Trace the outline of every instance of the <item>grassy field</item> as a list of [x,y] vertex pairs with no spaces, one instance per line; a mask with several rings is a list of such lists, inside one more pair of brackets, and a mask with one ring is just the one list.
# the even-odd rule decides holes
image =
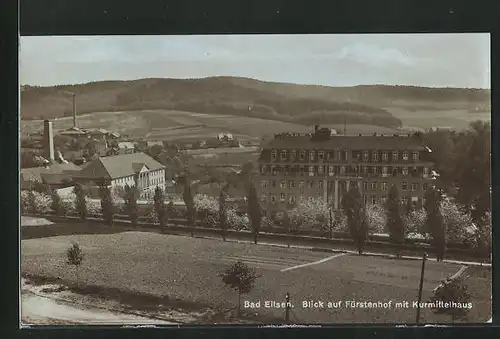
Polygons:
[[[234,308],[237,302],[236,294],[223,285],[218,275],[224,268],[238,260],[242,260],[262,274],[251,293],[242,297],[242,302],[272,301],[283,302],[285,293],[290,293],[293,305],[292,318],[294,322],[314,323],[327,322],[374,322],[383,323],[414,322],[416,308],[394,308],[394,303],[400,301],[416,301],[421,262],[352,255],[342,255],[323,262],[317,262],[333,255],[294,248],[285,248],[260,245],[232,243],[213,240],[138,232],[124,232],[114,234],[72,235],[38,239],[23,240],[21,246],[21,270],[23,274],[74,280],[74,271],[65,265],[65,251],[72,241],[78,242],[85,253],[85,261],[80,270],[81,281],[89,285],[96,285],[111,289],[118,289],[158,296],[216,308]],[[482,322],[490,319],[491,272],[475,269],[474,276],[481,276],[481,280],[471,279],[470,290],[474,296],[474,306],[468,320]],[[460,269],[459,265],[429,261],[426,266],[423,301],[427,301],[431,295],[431,291],[446,277],[455,273]],[[393,301],[391,308],[366,309],[341,307],[336,309],[306,309],[301,306],[304,300],[337,301]],[[422,309],[423,322],[448,322],[447,316],[435,315],[430,309]],[[283,309],[262,308],[248,311],[275,318],[284,316]]]

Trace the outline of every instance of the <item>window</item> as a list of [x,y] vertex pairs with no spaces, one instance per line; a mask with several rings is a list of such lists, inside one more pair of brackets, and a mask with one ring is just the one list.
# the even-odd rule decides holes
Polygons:
[[376,204],[377,202],[377,196],[373,195],[371,197],[371,204]]
[[263,203],[264,202],[267,200],[267,195],[266,194],[262,194],[261,197],[262,198],[260,199]]
[[381,187],[383,191],[387,191],[388,187],[388,183],[386,182],[382,182]]
[[381,203],[384,204],[387,202],[387,196],[382,196],[381,199]]
[[378,153],[377,151],[373,151],[372,154],[372,161],[374,162],[378,161]]
[[335,156],[334,158],[334,153],[333,151],[329,151],[327,154],[327,160],[334,160]]
[[408,188],[408,182],[404,181],[401,183],[401,187],[403,191],[406,191]]
[[419,184],[417,183],[412,183],[411,186],[411,190],[413,191],[417,191],[419,186]]
[[301,161],[305,160],[306,153],[305,150],[301,150],[299,154],[299,158]]
[[345,174],[346,171],[346,167],[344,166],[340,166],[340,174]]
[[300,176],[304,176],[305,169],[304,166],[300,166],[299,168],[299,172]]
[[285,201],[286,197],[285,193],[280,193],[280,201]]
[[428,189],[428,183],[423,183],[422,189],[424,190],[422,191],[427,191]]
[[284,180],[283,179],[280,183],[280,188],[282,188],[282,189],[286,188],[286,184]]
[[383,166],[382,169],[382,176],[385,177],[388,175],[388,168],[387,166]]
[[406,166],[402,168],[402,174],[405,176],[409,175],[408,174],[408,166],[407,168]]
[[408,202],[408,197],[406,196],[404,196],[401,198],[403,205],[406,205]]
[[309,167],[309,176],[314,176],[314,167],[315,166],[311,165]]
[[318,182],[318,189],[323,189],[323,182],[324,181],[320,180]]
[[271,203],[276,203],[276,195],[272,194],[270,197],[271,199]]
[[368,158],[369,156],[368,151],[364,151],[363,154],[363,161],[368,162]]
[[304,187],[304,181],[302,180],[300,181],[299,182],[299,188],[303,189]]
[[398,159],[398,151],[393,151],[392,154],[392,161],[397,161]]
[[377,174],[377,166],[373,166],[372,169],[372,174]]
[[296,197],[293,195],[289,195],[289,199],[288,200],[289,204],[295,204],[296,202]]
[[366,206],[367,203],[367,196],[365,195],[363,195],[363,201]]
[[296,150],[292,150],[290,153],[290,159],[291,161],[295,161],[296,159]]
[[288,188],[291,189],[296,187],[295,185],[295,181],[293,180],[289,180],[288,183]]
[[309,151],[309,159],[310,161],[314,161],[315,157],[315,151]]
[[314,187],[314,181],[308,181],[308,188],[311,189]]
[[386,151],[385,150],[382,154],[382,160],[384,161],[388,161],[388,152]]
[[366,175],[368,175],[368,169],[369,171],[368,166],[363,166],[363,173]]
[[413,151],[412,156],[413,161],[418,161],[419,159],[419,154],[418,152],[414,152]]
[[372,182],[371,184],[371,188],[372,190],[376,190],[377,188],[377,182]]
[[368,190],[368,182],[363,182],[363,189],[364,191]]
[[272,150],[271,155],[271,157],[272,161],[276,161],[277,157],[277,152],[276,150]]
[[266,180],[262,180],[264,181],[261,181],[261,188],[266,189],[268,186],[268,182]]
[[289,151],[283,150],[281,152],[281,160],[284,161],[288,160],[288,152]]
[[429,168],[425,167],[423,169],[423,176],[424,178],[428,177],[429,173]]
[[402,159],[406,161],[408,160],[408,152],[406,151],[404,151],[402,155]]
[[318,160],[323,161],[324,159],[324,153],[323,151],[319,151],[318,154]]
[[276,181],[274,180],[271,181],[271,186],[272,188],[276,188]]
[[333,176],[334,174],[334,167],[333,165],[329,165],[328,168],[328,174],[329,176]]

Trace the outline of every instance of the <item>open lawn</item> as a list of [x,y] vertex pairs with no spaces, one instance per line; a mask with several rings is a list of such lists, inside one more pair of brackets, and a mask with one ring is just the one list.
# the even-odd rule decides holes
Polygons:
[[[372,322],[389,323],[414,322],[416,309],[410,304],[417,299],[421,263],[417,261],[389,259],[377,257],[314,252],[303,249],[225,242],[214,240],[139,232],[123,232],[114,234],[71,235],[21,241],[21,270],[23,274],[74,280],[74,270],[65,265],[65,251],[72,242],[78,242],[85,253],[85,260],[80,270],[80,281],[86,284],[132,291],[214,307],[235,308],[237,301],[236,293],[224,286],[218,274],[226,267],[238,260],[242,260],[262,274],[251,293],[242,297],[242,303],[261,301],[261,308],[249,310],[263,316],[284,317],[284,309],[264,308],[266,301],[283,302],[285,293],[290,293],[293,306],[291,320],[304,323]],[[470,285],[470,291],[475,297],[469,321],[486,322],[491,316],[490,296],[491,284],[491,272],[477,268],[475,273],[483,276],[481,281]],[[459,271],[460,265],[429,261],[426,265],[423,300],[428,301],[432,290],[443,279]],[[344,307],[347,300],[357,301],[392,302],[391,307],[373,309]],[[449,321],[447,316],[435,315],[430,309],[422,309],[422,321],[432,323]],[[302,308],[302,301],[325,301],[325,308]],[[344,301],[339,308],[326,309],[327,301]],[[395,302],[409,301],[410,308],[395,308]]]

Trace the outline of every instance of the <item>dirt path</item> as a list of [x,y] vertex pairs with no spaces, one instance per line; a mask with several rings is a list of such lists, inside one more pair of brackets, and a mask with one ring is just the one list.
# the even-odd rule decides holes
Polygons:
[[26,285],[23,278],[22,284],[21,311],[21,319],[23,325],[44,325],[48,324],[55,325],[80,324],[94,325],[111,324],[129,325],[133,324],[142,325],[153,324],[162,325],[175,323],[117,312],[113,312],[102,308],[81,305],[77,305],[58,300],[49,296],[36,294],[35,288]]

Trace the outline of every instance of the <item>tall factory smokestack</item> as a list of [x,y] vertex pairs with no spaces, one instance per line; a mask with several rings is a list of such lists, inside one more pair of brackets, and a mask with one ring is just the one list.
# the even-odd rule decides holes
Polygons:
[[44,120],[44,131],[43,138],[44,156],[47,160],[51,161],[55,161],[54,144],[53,125],[52,121],[46,120]]
[[73,127],[77,128],[76,111],[76,96],[73,92],[72,96],[73,100]]

